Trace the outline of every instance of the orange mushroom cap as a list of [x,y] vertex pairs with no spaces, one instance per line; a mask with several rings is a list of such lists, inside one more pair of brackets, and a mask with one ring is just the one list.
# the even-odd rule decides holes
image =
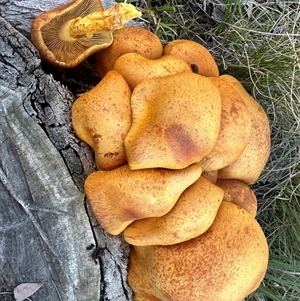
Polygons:
[[224,179],[238,179],[243,181],[248,184],[254,183],[259,177],[266,164],[270,154],[270,127],[268,118],[263,108],[246,90],[243,86],[242,83],[232,76],[227,74],[220,76],[220,79],[228,83],[237,91],[244,101],[250,113],[251,119],[251,128],[249,141],[240,156],[232,163],[218,171],[218,177]]
[[224,190],[224,197],[223,201],[230,202],[235,204],[243,208],[249,212],[253,217],[255,217],[257,212],[257,199],[254,193],[248,185],[242,181],[234,179],[217,179],[216,185],[220,187]]
[[127,163],[124,145],[123,141],[131,125],[131,112],[130,101],[131,91],[126,81],[118,72],[111,70],[106,75],[95,87],[82,95],[74,102],[71,110],[72,124],[76,134],[79,138],[91,146],[94,152],[97,168],[103,170],[109,170],[118,167]]
[[125,53],[118,58],[115,63],[113,69],[119,72],[126,80],[132,91],[138,84],[147,79],[164,77],[170,75],[174,74],[192,72],[190,66],[183,60],[177,57],[170,55],[165,55],[160,57],[156,59],[149,59],[137,53]]
[[214,145],[217,139],[220,127],[221,113],[221,100],[219,91],[208,79],[203,76],[192,73],[180,73],[178,74],[145,80],[138,84],[134,90],[131,97],[132,119],[132,125],[124,140],[125,147],[128,163],[131,169],[151,168],[158,167],[176,169],[183,168],[191,164],[198,162],[210,152]]
[[196,68],[196,73],[209,77],[219,77],[219,70],[217,64],[209,50],[202,45],[194,41],[189,40],[185,39],[179,39],[171,41],[165,46],[164,51],[164,55],[172,55],[182,59],[188,63],[191,67]]
[[128,274],[128,281],[134,293],[134,300],[139,301],[145,300],[176,301],[241,301],[248,295],[258,288],[266,272],[268,264],[268,243],[260,226],[250,213],[232,203],[222,202],[216,217],[211,227],[203,234],[193,239],[178,244],[167,246],[131,246]]
[[161,42],[157,35],[147,29],[142,27],[132,26],[126,26],[113,32],[113,43],[108,47],[102,50],[97,53],[96,65],[99,76],[103,78],[108,71],[112,70],[117,59],[122,55],[126,53],[137,53],[148,59],[156,59],[162,56],[163,51],[163,47]]
[[84,187],[85,191],[93,212],[97,220],[106,231],[114,235],[120,234],[126,227],[134,221],[139,219],[148,217],[161,216],[167,213],[175,204],[183,191],[200,177],[203,168],[198,164],[194,164],[184,169],[178,170],[159,169],[129,170],[128,164],[109,171],[98,171],[89,175],[85,182]]
[[197,237],[206,231],[213,223],[225,192],[220,188],[201,176],[197,181],[190,186],[183,192],[174,206],[168,213],[160,217],[145,218],[134,222],[125,229],[124,234],[124,238],[129,244],[142,246],[151,245],[170,245],[175,244]]
[[248,108],[241,97],[230,84],[223,81],[220,78],[211,77],[207,78],[218,88],[221,98],[221,122],[219,134],[215,144],[210,153],[200,161],[204,171],[212,171],[221,169],[235,161],[242,153],[249,141],[251,129],[251,117]]

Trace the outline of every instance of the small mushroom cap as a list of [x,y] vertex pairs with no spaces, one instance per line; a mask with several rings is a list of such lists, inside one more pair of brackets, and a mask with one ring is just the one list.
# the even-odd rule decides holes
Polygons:
[[218,178],[218,171],[216,170],[212,171],[203,171],[201,176],[205,178],[214,184],[215,184]]
[[97,53],[96,61],[96,65],[100,78],[104,77],[105,74],[110,70],[112,70],[115,62],[120,56],[126,53],[137,53],[148,59],[156,59],[162,56],[163,51],[163,47],[161,42],[159,38],[153,33],[145,28],[134,26],[126,26],[113,32],[113,43],[107,48],[102,50]]
[[257,210],[257,199],[254,193],[248,185],[242,181],[234,179],[218,179],[216,183],[217,186],[221,187],[224,191],[224,197],[223,201],[230,202],[235,204],[243,208],[247,211],[254,217],[256,216]]
[[197,73],[209,77],[219,77],[219,70],[217,64],[209,50],[202,45],[194,41],[183,39],[175,40],[170,42],[165,46],[164,51],[164,55],[172,55],[180,58],[187,62],[191,66],[197,69],[195,73]]
[[154,59],[149,59],[137,53],[127,53],[120,56],[116,61],[113,68],[115,70],[122,74],[125,79],[132,90],[141,82],[147,79],[164,77],[165,76],[185,72],[192,72],[191,68],[186,62],[181,59],[174,56],[169,55],[165,55],[153,60]]
[[260,104],[247,92],[243,86],[237,79],[230,75],[221,75],[220,79],[230,84],[240,95],[243,99],[250,113],[251,119],[251,131],[248,143],[238,159],[229,165],[219,170],[218,177],[224,179],[236,179],[244,181],[247,185],[253,183],[257,180],[266,164],[270,154],[270,128],[268,118],[264,110]]
[[174,206],[166,215],[159,217],[147,218],[136,221],[127,227],[124,232],[124,238],[129,244],[141,246],[152,245],[170,245],[182,242],[196,237],[202,234],[212,225],[224,195],[224,191],[219,187],[202,177],[200,177],[197,181],[186,189],[182,194]]
[[223,81],[219,78],[210,77],[209,79],[219,90],[221,97],[221,122],[219,134],[216,142],[210,153],[200,161],[204,171],[212,171],[221,169],[235,161],[242,153],[249,141],[251,130],[251,117],[248,109],[242,98],[231,85]]
[[74,67],[80,63],[90,55],[102,49],[107,47],[112,43],[113,39],[112,33],[109,31],[105,31],[92,35],[92,37],[82,37],[78,39],[72,39],[68,41],[63,41],[59,35],[59,31],[63,24],[72,19],[85,16],[95,12],[105,10],[100,0],[90,0],[86,1],[80,0],[76,0],[59,6],[47,12],[41,14],[33,21],[31,29],[31,38],[33,43],[45,60],[60,67],[69,68]]
[[128,281],[134,293],[134,300],[141,300],[180,301],[184,300],[195,301],[241,301],[248,295],[258,288],[266,272],[268,261],[268,245],[264,234],[259,224],[247,211],[231,203],[222,202],[214,222],[206,232],[196,238],[177,244],[169,246],[131,246],[128,275]]
[[119,234],[130,224],[136,220],[148,217],[162,216],[171,210],[184,190],[198,179],[201,175],[202,169],[199,164],[194,164],[184,169],[178,170],[156,169],[137,170],[132,172],[127,165],[108,171],[98,171],[91,174],[87,177],[84,186],[85,192],[94,214],[101,226],[109,233],[115,235]]
[[79,138],[91,146],[94,151],[96,164],[98,169],[109,170],[118,167],[127,163],[124,145],[123,141],[131,125],[131,112],[130,101],[131,91],[123,77],[117,71],[109,71],[106,75],[95,87],[81,96],[74,102],[71,110],[72,120],[72,124],[76,134]]
[[191,164],[198,162],[210,152],[216,142],[219,132],[221,116],[221,101],[218,89],[205,77],[194,73],[182,73],[178,74],[146,80],[137,85],[132,94],[131,100],[132,116],[132,125],[124,141],[128,163],[131,169],[151,168],[158,167],[176,169],[183,168]]

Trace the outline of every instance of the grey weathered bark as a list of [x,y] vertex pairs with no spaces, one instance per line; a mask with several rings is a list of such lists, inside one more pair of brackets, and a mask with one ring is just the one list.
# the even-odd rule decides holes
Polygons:
[[[38,14],[65,1],[16,1],[0,0],[0,180],[0,300],[13,300],[12,291],[20,283],[47,281],[38,291],[31,296],[31,300],[121,300],[132,300],[132,293],[126,282],[126,272],[129,248],[121,236],[111,236],[101,229],[91,214],[83,193],[83,183],[87,175],[95,170],[92,153],[89,147],[76,138],[72,129],[70,119],[70,110],[74,97],[69,90],[43,71],[38,53],[27,38],[32,20]],[[90,254],[98,250],[98,265]],[[91,244],[96,246],[91,250],[86,250]]]

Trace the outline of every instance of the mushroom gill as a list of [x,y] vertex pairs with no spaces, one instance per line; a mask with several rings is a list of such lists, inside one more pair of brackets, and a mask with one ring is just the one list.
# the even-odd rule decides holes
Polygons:
[[140,17],[141,14],[131,5],[127,4],[117,4],[105,11],[100,0],[76,0],[59,6],[40,15],[33,21],[31,29],[31,38],[33,43],[44,59],[58,66],[68,68],[74,67],[80,63],[90,55],[109,46],[113,40],[111,30],[122,27],[126,21],[130,18]]

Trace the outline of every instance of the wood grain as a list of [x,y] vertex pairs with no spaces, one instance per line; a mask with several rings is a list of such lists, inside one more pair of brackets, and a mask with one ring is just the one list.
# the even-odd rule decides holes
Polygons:
[[[127,263],[129,248],[122,238],[110,236],[101,229],[93,217],[83,193],[83,183],[87,175],[95,169],[92,153],[88,146],[81,142],[75,137],[70,120],[70,109],[74,99],[73,94],[50,74],[43,72],[39,55],[28,39],[20,33],[21,27],[13,27],[4,19],[0,17],[0,300],[13,300],[12,290],[21,283],[47,281],[30,299],[39,300],[107,300],[122,301],[132,300],[132,294],[126,280],[127,274]],[[20,13],[18,17],[19,23],[31,8],[30,4],[36,1],[0,1],[1,16],[3,16],[3,7],[11,5],[25,5],[29,10],[19,7]],[[97,248],[98,252],[97,265],[91,255]],[[5,16],[13,9],[6,7]],[[92,250],[86,250],[91,244],[96,245]]]

